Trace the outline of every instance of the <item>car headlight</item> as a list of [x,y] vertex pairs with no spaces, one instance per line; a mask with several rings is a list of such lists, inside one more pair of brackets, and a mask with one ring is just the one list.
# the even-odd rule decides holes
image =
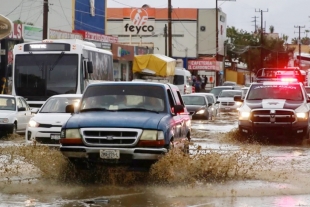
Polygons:
[[149,130],[144,130],[141,136],[140,140],[164,140],[164,135],[163,131]]
[[202,109],[198,111],[197,110],[196,114],[202,114],[206,111],[203,109]]
[[[81,133],[80,135],[79,129],[67,129],[63,132],[62,130],[61,134],[61,138],[81,138]],[[66,134],[63,134],[64,133]]]
[[30,119],[29,123],[28,121],[28,126],[31,127],[38,127],[39,125],[39,123],[32,119]]
[[9,123],[9,119],[7,118],[0,118],[0,123]]
[[298,112],[300,113],[296,113],[297,118],[303,119],[307,119],[308,118],[308,114],[304,112]]
[[237,106],[243,105],[242,104],[242,102],[235,102]]
[[250,115],[250,112],[242,111],[240,111],[239,114],[239,120],[245,120],[249,119]]

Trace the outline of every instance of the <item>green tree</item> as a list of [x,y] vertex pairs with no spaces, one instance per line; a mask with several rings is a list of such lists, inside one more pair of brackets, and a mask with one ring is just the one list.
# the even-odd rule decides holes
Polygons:
[[[282,35],[284,36],[281,38],[271,38],[263,37],[264,44],[261,48],[261,40],[260,42],[261,34],[259,33],[250,33],[243,30],[239,30],[234,27],[227,27],[227,36],[230,40],[231,43],[229,44],[227,54],[229,60],[232,61],[232,60],[245,63],[250,71],[256,72],[261,66],[261,62],[263,59],[263,67],[283,67],[287,65],[288,61],[288,53],[294,51],[294,49],[288,49],[285,44],[289,36]],[[261,54],[264,56],[261,58]],[[261,53],[261,49],[263,50]]]
[[274,26],[271,25],[269,28],[270,33],[273,33],[274,31]]
[[299,42],[297,37],[296,37],[291,40],[291,44],[298,44],[298,42]]

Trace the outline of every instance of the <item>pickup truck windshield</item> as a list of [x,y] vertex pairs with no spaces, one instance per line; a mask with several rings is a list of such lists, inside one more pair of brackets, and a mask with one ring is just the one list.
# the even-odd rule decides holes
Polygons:
[[301,88],[298,84],[286,85],[265,85],[261,84],[263,85],[253,85],[249,91],[248,94],[247,100],[251,100],[272,99],[283,99],[297,101],[303,101],[303,97]]
[[103,108],[108,110],[119,111],[131,111],[135,110],[140,111],[151,111],[162,112],[166,110],[165,103],[165,89],[161,87],[157,86],[143,86],[143,87],[135,85],[96,85],[90,87],[85,93],[80,107],[81,112],[85,111],[89,111],[92,109],[98,109]]

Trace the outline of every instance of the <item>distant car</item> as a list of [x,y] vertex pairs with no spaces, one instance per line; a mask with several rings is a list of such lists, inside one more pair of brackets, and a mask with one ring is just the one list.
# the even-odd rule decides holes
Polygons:
[[217,86],[213,87],[211,91],[209,92],[214,94],[217,99],[218,97],[218,95],[224,90],[241,90],[241,87],[237,85],[233,86]]
[[217,102],[216,104],[217,100],[214,94],[210,93],[200,93],[198,94],[202,94],[206,96],[208,101],[209,107],[209,111],[210,117],[208,118],[212,119],[218,115],[218,106]]
[[246,95],[249,88],[250,87],[244,87],[240,89],[243,91],[243,97],[242,98],[244,99]]
[[234,101],[234,96],[239,96],[243,97],[243,91],[241,90],[223,90],[219,96],[217,100],[217,103],[219,103],[219,112],[228,112],[237,111],[237,110],[241,105],[243,103]]
[[36,113],[30,120],[27,127],[25,136],[26,142],[31,142],[35,140],[38,143],[43,144],[59,146],[59,142],[61,129],[62,125],[71,117],[71,113],[66,113],[66,106],[73,104],[77,106],[79,105],[82,94],[63,94],[61,95],[55,95],[49,98],[40,109],[33,109],[32,111]]
[[212,105],[213,104],[209,104],[208,101],[207,97],[202,93],[194,93],[190,94],[182,95],[182,98],[185,105],[192,118],[192,119],[196,119],[203,120],[201,119],[208,120],[210,116],[210,110],[212,110],[208,107]]
[[1,94],[0,97],[0,131],[2,135],[21,133],[24,133],[26,129],[28,122],[32,116],[31,110],[29,106],[24,98],[20,96],[7,95]]

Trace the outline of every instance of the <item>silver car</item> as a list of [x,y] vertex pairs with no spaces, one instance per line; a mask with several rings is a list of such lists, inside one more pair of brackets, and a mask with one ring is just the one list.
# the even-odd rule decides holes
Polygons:
[[24,98],[20,96],[7,95],[1,94],[0,97],[0,129],[1,135],[13,134],[20,133],[24,133],[26,129],[27,125],[29,121],[32,116],[31,110],[29,106]]

